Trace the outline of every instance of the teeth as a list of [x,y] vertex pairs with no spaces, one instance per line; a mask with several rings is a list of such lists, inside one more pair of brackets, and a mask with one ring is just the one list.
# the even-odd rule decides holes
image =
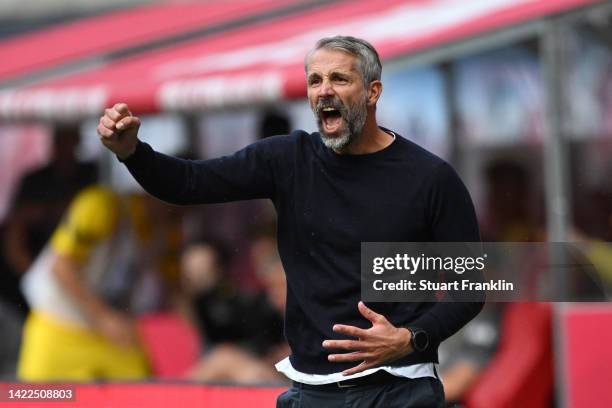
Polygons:
[[322,110],[326,112],[334,111],[337,110],[331,107],[326,107],[322,109]]

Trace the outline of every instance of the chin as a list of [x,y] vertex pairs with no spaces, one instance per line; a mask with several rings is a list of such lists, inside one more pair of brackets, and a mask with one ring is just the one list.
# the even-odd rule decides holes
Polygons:
[[321,139],[325,146],[331,149],[336,150],[342,150],[346,148],[352,142],[352,138],[349,132],[344,132],[338,135],[336,134],[331,135],[323,131],[323,129],[320,130]]

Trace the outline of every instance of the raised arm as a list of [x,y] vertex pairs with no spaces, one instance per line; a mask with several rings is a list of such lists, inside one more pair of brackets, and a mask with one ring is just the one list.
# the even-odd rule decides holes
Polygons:
[[137,135],[141,120],[131,114],[126,104],[120,103],[105,111],[98,126],[98,133],[103,144],[110,150],[125,164],[132,175],[147,192],[165,201],[175,204],[191,204],[212,203],[261,198],[272,198],[275,191],[273,168],[275,153],[273,145],[266,141],[254,144],[232,155],[210,160],[185,160],[165,155],[154,151],[149,145],[138,140]]

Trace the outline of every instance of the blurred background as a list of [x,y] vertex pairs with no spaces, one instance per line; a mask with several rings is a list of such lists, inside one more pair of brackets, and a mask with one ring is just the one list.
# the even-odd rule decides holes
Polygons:
[[[42,257],[59,223],[71,217],[71,203],[92,183],[112,193],[125,228],[111,233],[131,243],[119,258],[116,293],[122,294],[121,317],[133,322],[148,367],[136,377],[152,396],[158,386],[166,399],[178,382],[194,404],[213,400],[217,406],[240,406],[239,397],[269,407],[285,381],[272,368],[288,351],[282,337],[284,298],[283,270],[276,253],[275,216],[270,202],[256,201],[193,207],[172,207],[144,195],[118,160],[102,148],[95,131],[104,108],[123,101],[142,119],[141,138],[162,152],[194,159],[215,157],[233,152],[261,138],[298,129],[317,130],[307,100],[302,58],[320,37],[339,34],[361,37],[375,45],[383,61],[383,94],[376,114],[380,123],[453,163],[472,193],[485,241],[573,241],[591,243],[590,261],[598,265],[602,280],[612,281],[612,147],[612,2],[591,0],[399,0],[377,1],[256,0],[214,1],[72,0],[0,1],[0,295],[0,376],[5,382],[30,379],[18,374],[23,324],[31,310],[24,278]],[[449,405],[473,407],[612,407],[612,305],[601,303],[489,303],[482,314],[442,347],[440,367]],[[126,376],[97,372],[76,381],[123,380]],[[237,385],[211,397],[199,383]],[[124,398],[122,382],[108,384],[116,398]],[[100,392],[87,387],[81,392],[95,404]],[[73,380],[61,374],[36,380]]]

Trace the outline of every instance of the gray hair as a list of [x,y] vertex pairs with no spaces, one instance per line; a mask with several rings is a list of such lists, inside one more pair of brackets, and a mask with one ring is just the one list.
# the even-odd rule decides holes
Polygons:
[[320,49],[327,49],[343,51],[357,57],[357,67],[362,76],[365,88],[373,81],[381,79],[382,66],[377,52],[373,46],[368,42],[364,40],[350,36],[335,36],[320,39],[315,45],[315,47],[307,53],[304,64],[307,73],[308,64],[314,52]]

